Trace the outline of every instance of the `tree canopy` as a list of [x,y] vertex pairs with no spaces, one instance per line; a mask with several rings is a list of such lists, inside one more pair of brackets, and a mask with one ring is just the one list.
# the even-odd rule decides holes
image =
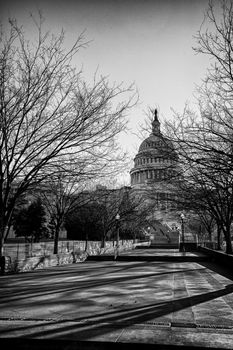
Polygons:
[[135,102],[135,92],[132,86],[124,88],[122,83],[110,85],[107,78],[94,76],[92,83],[87,83],[83,77],[82,71],[73,65],[73,59],[86,44],[82,33],[77,39],[69,50],[64,47],[65,35],[63,31],[57,36],[43,30],[43,19],[41,14],[38,19],[32,18],[37,33],[36,40],[30,42],[20,25],[13,19],[9,20],[9,33],[6,37],[1,33],[0,44],[0,211],[0,245],[1,251],[10,226],[14,209],[21,195],[40,182],[50,178],[51,174],[55,174],[59,165],[64,169],[71,164],[79,169],[85,165],[85,174],[95,171],[97,173],[104,169],[116,166],[124,157],[117,144],[116,136],[125,129],[127,121],[126,116],[128,110]]

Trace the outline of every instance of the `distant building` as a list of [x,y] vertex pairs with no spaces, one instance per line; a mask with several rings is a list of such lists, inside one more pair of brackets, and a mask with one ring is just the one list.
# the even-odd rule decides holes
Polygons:
[[178,174],[178,157],[171,141],[161,133],[157,110],[155,110],[151,133],[140,145],[139,150],[134,159],[134,166],[130,172],[132,190],[140,197],[143,197],[145,203],[153,205],[154,211],[153,215],[154,219],[158,220],[165,223],[167,227],[174,228],[177,215],[176,213],[175,188],[174,182]]

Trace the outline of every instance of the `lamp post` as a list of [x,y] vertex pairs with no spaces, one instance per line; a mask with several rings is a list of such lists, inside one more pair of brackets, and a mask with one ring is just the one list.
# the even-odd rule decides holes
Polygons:
[[180,247],[181,249],[179,250],[184,251],[185,251],[185,247],[184,245],[185,241],[184,234],[184,222],[185,216],[182,212],[180,215],[181,221],[181,226],[182,242],[182,246]]
[[116,242],[117,240],[116,244],[115,255],[114,259],[116,260],[118,255],[119,255],[119,224],[120,216],[118,212],[115,218],[116,220],[117,237]]
[[151,230],[150,226],[148,226],[147,231],[148,239],[148,243],[150,240],[150,228]]

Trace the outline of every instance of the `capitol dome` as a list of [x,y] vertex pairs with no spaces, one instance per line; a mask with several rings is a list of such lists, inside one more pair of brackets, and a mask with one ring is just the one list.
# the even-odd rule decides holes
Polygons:
[[159,122],[157,110],[155,110],[154,114],[154,118],[152,122],[152,133],[141,144],[138,152],[134,160],[134,167],[130,170],[131,180],[131,187],[140,187],[151,184],[155,184],[159,182],[163,182],[171,178],[175,175],[175,171],[177,159],[177,156],[172,143],[169,139],[163,136],[160,130],[160,122]]

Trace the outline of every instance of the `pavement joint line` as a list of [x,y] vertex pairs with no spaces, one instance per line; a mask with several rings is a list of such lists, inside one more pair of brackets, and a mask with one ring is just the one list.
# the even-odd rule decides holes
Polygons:
[[115,343],[119,341],[119,340],[123,334],[125,330],[124,328],[123,328],[120,333],[117,337],[115,341]]
[[139,323],[125,322],[108,322],[88,321],[87,319],[83,320],[67,319],[63,319],[61,320],[49,318],[45,319],[23,318],[13,318],[5,317],[7,318],[0,317],[0,321],[23,321],[28,322],[26,321],[33,322],[51,322],[64,323],[71,322],[76,323],[80,325],[92,325],[99,324],[109,326],[131,326],[139,327],[150,326],[158,327],[175,328],[192,328],[215,329],[220,329],[225,330],[233,329],[233,325],[210,324],[189,323],[185,322],[155,322],[151,321]]
[[147,325],[152,325],[166,327],[171,327],[171,323],[169,322],[157,322],[149,321],[142,324]]
[[46,322],[57,321],[57,319],[51,318],[44,319],[40,318],[34,319],[36,318],[30,318],[14,317],[0,317],[0,322],[3,321],[28,321],[39,322],[43,321]]

